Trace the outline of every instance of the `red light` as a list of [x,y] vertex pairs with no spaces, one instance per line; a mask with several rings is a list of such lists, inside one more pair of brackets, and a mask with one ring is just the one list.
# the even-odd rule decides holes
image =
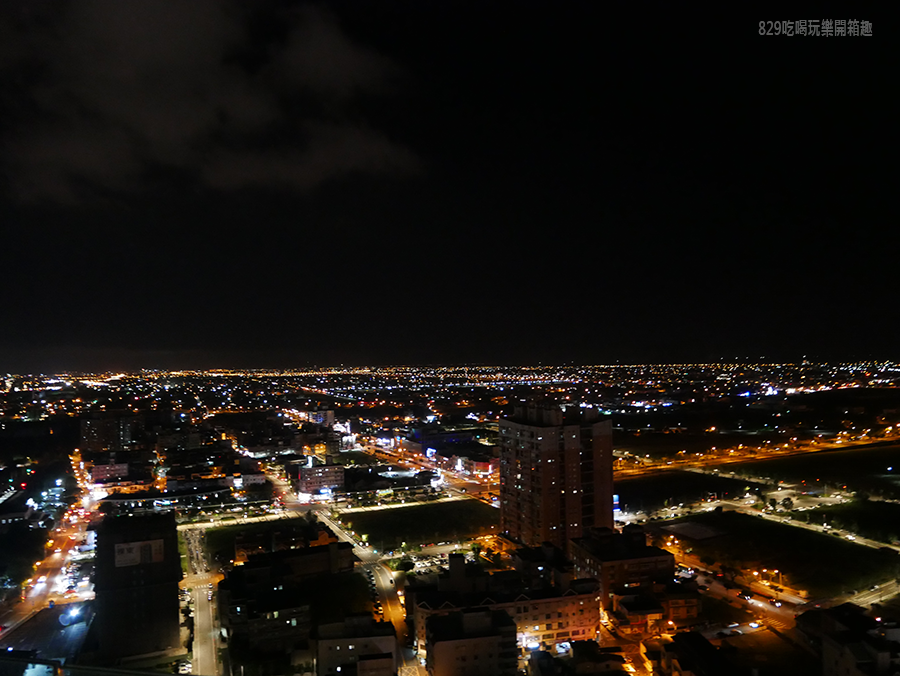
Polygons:
[[21,488],[24,489],[25,489],[27,484],[23,482],[23,483],[20,484]]

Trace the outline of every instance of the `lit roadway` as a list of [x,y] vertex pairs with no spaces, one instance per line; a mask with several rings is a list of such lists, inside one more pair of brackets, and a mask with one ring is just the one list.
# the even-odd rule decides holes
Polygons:
[[[749,600],[742,600],[737,597],[740,589],[726,589],[721,583],[722,578],[716,578],[715,573],[707,572],[703,563],[696,557],[686,554],[679,548],[668,548],[673,552],[677,561],[708,575],[708,579],[699,581],[709,586],[707,593],[740,603],[766,623],[780,629],[789,630],[794,627],[794,615],[798,606],[808,602],[782,583],[783,592],[777,592],[761,582],[754,581],[748,586],[756,595]],[[726,505],[736,511],[768,520],[821,533],[836,533],[844,539],[860,545],[878,549],[888,548],[900,551],[899,547],[872,540],[840,530],[787,518],[777,514],[762,512],[738,501],[719,501],[713,504]],[[875,603],[880,603],[900,593],[900,585],[894,579],[868,590],[862,590],[850,596],[837,599],[843,602],[851,602],[862,607],[867,607]],[[760,597],[772,597],[783,601],[783,605],[779,608],[768,603],[766,599]]]
[[[419,676],[424,673],[424,669],[420,670],[412,651],[406,648],[406,634],[405,613],[395,586],[392,582],[393,573],[380,563],[383,557],[370,548],[357,543],[341,526],[330,519],[327,506],[300,503],[291,490],[289,483],[277,476],[267,472],[267,477],[275,485],[275,493],[283,500],[286,510],[279,514],[251,517],[215,524],[206,521],[192,524],[181,524],[177,527],[183,531],[190,553],[192,541],[200,554],[200,559],[204,561],[199,539],[203,530],[214,525],[233,525],[237,523],[249,523],[299,517],[309,511],[315,511],[319,520],[330,528],[338,539],[352,544],[354,553],[365,567],[373,571],[385,618],[396,626],[401,659],[400,676]],[[205,623],[201,629],[204,613],[202,603],[211,608],[203,589],[197,590],[198,585],[204,585],[205,578],[202,574],[197,576],[197,584],[189,584],[187,579],[183,586],[193,586],[195,590],[195,649],[192,673],[207,676],[218,676],[219,671],[209,671],[208,662],[198,655],[198,642],[202,640],[207,651],[217,644],[215,620],[211,620],[212,631],[207,631]],[[198,559],[191,553],[190,558],[192,563]]]
[[77,656],[85,639],[93,614],[92,601],[82,603],[72,603],[43,609],[13,631],[5,632],[0,639],[0,649],[31,651],[36,649],[42,659],[71,660]]
[[301,510],[305,510],[312,509],[312,506],[298,505],[296,509],[288,505],[288,511],[250,517],[239,517],[235,519],[225,520],[214,517],[200,521],[194,522],[189,522],[178,524],[177,529],[180,531],[186,531],[195,530],[202,531],[208,528],[213,528],[280,520],[298,517],[302,515]]
[[190,572],[181,583],[182,588],[192,589],[194,608],[194,633],[192,673],[204,676],[219,676],[221,669],[218,658],[218,624],[215,617],[215,604],[208,598],[216,588],[217,583],[221,576],[210,573],[204,552],[203,540],[205,533],[197,528],[182,532],[187,547]]
[[[759,620],[762,624],[784,630],[793,628],[795,624],[794,616],[796,609],[796,605],[785,600],[780,607],[770,604],[766,598],[774,596],[772,589],[756,583],[752,585],[753,594],[749,600],[742,599],[737,596],[739,589],[727,589],[714,574],[709,574],[703,582],[710,588],[704,593],[734,603],[739,603]],[[744,632],[749,627],[741,627]],[[782,598],[787,595],[781,594]]]
[[[75,547],[81,540],[85,531],[85,521],[79,518],[74,524],[63,520],[57,529],[53,530],[52,539],[47,548],[48,555],[34,566],[33,584],[25,587],[24,600],[0,618],[0,625],[7,630],[24,622],[33,614],[48,606],[50,601],[57,603],[66,603],[91,599],[94,594],[89,591],[65,596],[65,582],[61,571],[67,560],[75,551]],[[45,582],[37,582],[41,576],[46,576]],[[62,551],[55,552],[56,547]]]
[[372,445],[365,447],[365,452],[392,463],[403,465],[412,470],[425,471],[440,471],[449,489],[451,495],[466,496],[480,500],[488,504],[492,504],[490,493],[499,493],[499,482],[493,477],[484,479],[470,478],[445,469],[440,468],[423,456],[402,451],[389,451]]
[[[782,444],[760,449],[752,448],[735,449],[726,455],[713,455],[708,452],[699,457],[695,455],[669,460],[651,462],[635,467],[615,468],[614,473],[617,478],[677,469],[701,471],[706,467],[735,464],[810,453],[900,442],[900,436],[889,428],[884,437],[837,438],[832,440],[816,440],[793,445]],[[412,469],[436,471],[437,467],[423,456],[403,451],[392,451],[369,445],[364,450],[380,458],[405,465]],[[461,477],[446,470],[442,470],[449,484],[458,490],[466,488],[465,492],[474,491],[477,498],[489,502],[484,495],[487,491],[497,491],[498,484],[495,478],[490,479],[487,485]]]
[[[784,630],[793,628],[795,624],[794,616],[797,604],[805,601],[789,593],[776,593],[770,588],[760,583],[753,582],[749,587],[754,593],[749,601],[738,597],[744,586],[735,583],[733,589],[727,589],[723,583],[725,578],[716,577],[715,573],[707,570],[697,557],[685,554],[679,550],[674,553],[678,562],[695,569],[699,573],[697,582],[709,588],[701,593],[725,600],[732,604],[739,604],[765,624]],[[780,607],[770,604],[767,599],[776,597],[783,602]],[[746,626],[741,630],[748,630]],[[711,632],[714,634],[718,629]]]
[[407,627],[405,621],[405,610],[400,602],[396,587],[393,583],[393,573],[380,563],[382,556],[370,548],[358,545],[351,536],[344,531],[341,526],[330,519],[323,511],[318,511],[318,519],[327,525],[341,541],[350,542],[354,547],[353,551],[363,564],[363,567],[373,570],[377,589],[383,610],[385,619],[393,623],[397,632],[398,647],[402,656],[401,671],[401,676],[417,676],[425,670],[420,671],[415,657],[412,651],[406,647],[407,641]]
[[846,530],[827,527],[821,524],[809,523],[777,513],[762,512],[744,503],[738,501],[722,500],[718,504],[727,505],[737,511],[780,523],[821,533],[836,534],[847,540],[856,544],[876,549],[891,549],[900,552],[900,546],[892,545],[863,537]]
[[[890,549],[900,552],[900,546],[892,545],[863,537],[842,529],[826,527],[822,524],[808,523],[774,513],[766,512],[761,512],[737,501],[719,501],[738,511],[780,523],[825,534],[835,534],[852,543],[876,549]],[[843,599],[861,606],[866,606],[884,601],[900,592],[900,585],[893,580],[869,590],[862,591]]]
[[393,583],[393,573],[379,562],[384,558],[373,549],[359,544],[338,524],[328,517],[328,508],[324,506],[305,505],[299,502],[287,482],[279,478],[268,475],[275,485],[276,489],[288,510],[308,511],[315,509],[319,520],[331,529],[339,540],[353,545],[353,551],[364,567],[373,571],[385,619],[393,623],[397,632],[398,645],[401,655],[401,665],[400,676],[417,676],[421,673],[412,651],[406,648],[406,633],[405,612],[399,598],[396,587]]
[[712,455],[708,452],[699,457],[693,455],[678,459],[648,462],[637,467],[615,468],[615,475],[619,477],[636,475],[676,469],[689,470],[693,469],[702,471],[703,467],[744,463],[818,452],[847,449],[870,445],[875,446],[900,442],[900,435],[888,433],[883,437],[876,438],[866,437],[856,439],[844,438],[829,440],[816,440],[793,446],[776,445],[760,449],[752,448],[736,449],[727,455]]

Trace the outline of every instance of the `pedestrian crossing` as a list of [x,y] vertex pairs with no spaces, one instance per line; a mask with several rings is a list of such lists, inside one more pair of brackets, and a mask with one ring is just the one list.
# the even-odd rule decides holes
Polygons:
[[789,629],[788,624],[783,620],[774,618],[770,618],[765,620],[765,624],[776,629],[783,631]]

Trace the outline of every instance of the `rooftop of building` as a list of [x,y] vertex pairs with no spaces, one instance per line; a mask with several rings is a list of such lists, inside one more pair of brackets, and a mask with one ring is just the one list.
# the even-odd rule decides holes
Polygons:
[[889,653],[900,656],[900,642],[891,639],[896,637],[896,627],[892,624],[884,624],[867,614],[865,609],[852,603],[846,603],[827,609],[814,609],[801,614],[797,619],[797,628],[804,633],[815,635],[826,635],[843,646],[859,661],[871,660],[873,653]]
[[692,631],[675,634],[671,643],[667,644],[665,648],[666,652],[675,652],[678,656],[679,663],[682,670],[710,676],[734,676],[737,672],[734,666],[721,651],[700,633]]
[[176,532],[176,524],[174,512],[134,515],[105,516],[99,526],[98,532],[103,535],[126,535],[133,536],[129,541],[142,539],[148,532],[163,532],[170,531],[173,536]]
[[671,599],[699,599],[701,594],[694,588],[687,586],[682,581],[665,581],[664,583],[654,584],[653,588],[653,592],[656,597],[664,600]]
[[484,591],[465,592],[441,591],[432,587],[426,587],[415,590],[415,604],[422,608],[435,610],[443,608],[450,609],[456,608],[485,606],[522,601],[534,601],[583,595],[595,593],[599,587],[598,581],[592,577],[571,581],[569,588],[565,590],[555,587],[511,589],[491,589]]
[[427,629],[435,642],[468,639],[496,635],[504,629],[515,631],[516,626],[514,620],[504,610],[492,610],[482,607],[475,607],[444,615],[429,617],[427,621]]
[[544,542],[540,547],[524,547],[515,550],[513,556],[524,563],[535,564],[545,564],[558,567],[566,567],[572,565],[566,556],[564,550],[549,542]]
[[597,423],[608,419],[603,417],[598,409],[592,408],[583,408],[579,406],[570,406],[563,408],[556,404],[533,404],[514,406],[513,413],[501,420],[501,429],[503,421],[534,427],[557,427],[563,425],[580,425]]
[[316,630],[316,637],[321,640],[351,638],[396,636],[396,630],[393,624],[387,621],[376,621],[371,614],[358,614],[345,617],[343,621],[319,625]]
[[663,609],[661,605],[657,599],[651,596],[643,595],[637,596],[625,597],[618,599],[618,605],[629,613],[635,614],[662,613]]
[[477,441],[464,441],[462,442],[442,442],[429,444],[429,448],[433,448],[438,454],[444,457],[448,457],[455,456],[468,458],[469,460],[485,462],[489,461],[493,458],[492,447],[483,444]]
[[572,660],[573,664],[592,663],[596,664],[609,663],[624,664],[626,660],[623,656],[618,653],[616,648],[602,647],[595,641],[591,640],[571,641],[572,655]]
[[878,622],[873,618],[867,615],[865,609],[850,602],[830,608],[817,608],[802,613],[796,620],[799,627],[823,632],[834,631],[848,631],[863,633],[873,630],[878,626]]
[[571,539],[571,542],[601,561],[612,561],[660,557],[672,557],[672,554],[661,548],[646,544],[646,537],[642,528],[638,526],[626,526],[620,533],[608,528],[594,528],[584,537]]

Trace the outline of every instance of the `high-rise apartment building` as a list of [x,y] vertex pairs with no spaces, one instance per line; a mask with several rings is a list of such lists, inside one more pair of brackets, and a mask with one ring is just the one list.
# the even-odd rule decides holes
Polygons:
[[534,547],[548,540],[566,551],[569,539],[580,537],[590,527],[613,527],[613,493],[612,424],[610,419],[601,419],[598,411],[594,409],[525,406],[516,408],[513,415],[500,421],[501,458],[500,469],[501,530],[515,540]]
[[123,451],[132,449],[137,441],[144,424],[143,416],[118,413],[113,411],[101,414],[96,414],[81,420],[81,450],[98,452],[105,451]]
[[182,577],[174,513],[135,516],[105,516],[97,531],[95,602],[100,651],[106,661],[113,662],[122,657],[181,650],[179,599],[179,583]]

